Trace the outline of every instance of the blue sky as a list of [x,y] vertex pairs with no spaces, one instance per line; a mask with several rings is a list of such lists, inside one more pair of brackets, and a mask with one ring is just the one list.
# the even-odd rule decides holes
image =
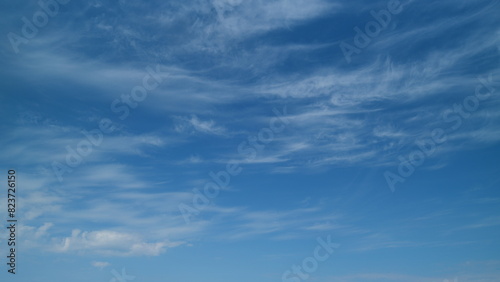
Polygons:
[[[132,1],[52,1],[1,2],[0,129],[0,167],[3,174],[14,167],[18,174],[17,209],[17,275],[8,274],[6,263],[7,233],[0,233],[1,280],[31,282],[62,281],[244,281],[376,282],[381,281],[500,281],[500,169],[497,162],[500,155],[500,46],[499,1],[398,1],[254,0]],[[0,193],[0,217],[6,226],[6,192]],[[320,241],[335,247],[332,253]],[[319,261],[316,250],[328,258]]]

